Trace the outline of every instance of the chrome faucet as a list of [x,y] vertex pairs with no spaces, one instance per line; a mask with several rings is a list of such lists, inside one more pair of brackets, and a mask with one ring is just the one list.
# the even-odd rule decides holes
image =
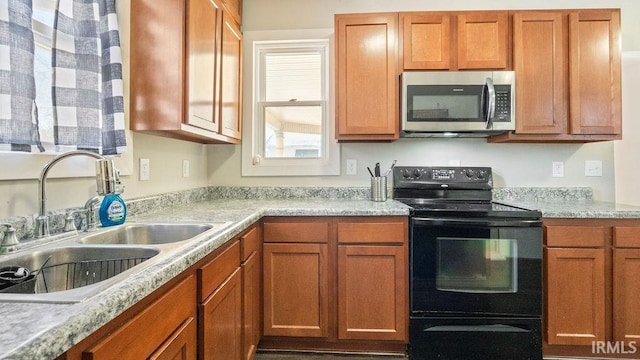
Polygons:
[[86,220],[84,232],[88,232],[95,231],[97,228],[97,224],[95,218],[95,211],[94,206],[101,201],[98,196],[95,196],[89,199],[88,199],[84,206],[84,210],[86,213]]
[[[122,186],[120,185],[118,173],[113,165],[113,161],[101,155],[89,151],[81,150],[76,150],[60,154],[44,165],[39,178],[38,188],[39,204],[39,213],[36,219],[36,226],[35,230],[37,238],[45,237],[50,235],[49,226],[49,217],[46,213],[46,181],[47,175],[52,166],[63,159],[74,156],[87,156],[97,159],[96,166],[96,171],[97,191],[99,195],[105,195],[111,193],[121,192]],[[93,198],[84,205],[86,207]]]

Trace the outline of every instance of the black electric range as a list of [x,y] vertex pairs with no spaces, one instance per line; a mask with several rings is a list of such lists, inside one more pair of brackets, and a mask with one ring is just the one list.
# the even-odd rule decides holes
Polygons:
[[541,359],[542,265],[542,224],[540,211],[492,201],[492,169],[488,167],[401,167],[394,168],[394,199],[411,206],[410,229],[410,337],[409,354],[411,359],[515,359]]

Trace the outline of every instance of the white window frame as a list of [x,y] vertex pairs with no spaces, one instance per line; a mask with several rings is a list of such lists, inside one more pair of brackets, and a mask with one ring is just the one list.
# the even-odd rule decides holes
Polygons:
[[[287,31],[245,32],[242,37],[246,47],[245,54],[252,54],[245,58],[244,68],[245,70],[243,122],[242,161],[242,176],[307,176],[340,175],[340,146],[333,136],[335,127],[333,93],[333,67],[331,63],[333,47],[331,43],[332,34],[330,30],[326,31],[312,31],[303,32]],[[260,60],[261,55],[271,51],[281,51],[295,49],[323,49],[323,101],[267,102],[261,102],[260,96],[264,93],[263,82],[259,80],[264,70],[260,68],[263,64]],[[323,105],[322,143],[320,156],[312,158],[266,158],[264,152],[264,108],[268,105],[300,106],[311,105]]]

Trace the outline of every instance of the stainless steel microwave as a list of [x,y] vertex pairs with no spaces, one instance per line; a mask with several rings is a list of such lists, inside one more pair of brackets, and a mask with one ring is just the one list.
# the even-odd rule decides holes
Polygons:
[[426,137],[445,136],[482,137],[515,129],[515,73],[511,71],[420,71],[418,72],[404,72],[401,76],[402,99],[401,106],[401,137]]

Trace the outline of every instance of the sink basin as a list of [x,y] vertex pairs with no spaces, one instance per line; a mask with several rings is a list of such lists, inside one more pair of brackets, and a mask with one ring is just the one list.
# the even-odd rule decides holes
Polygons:
[[150,245],[169,244],[189,240],[203,233],[212,229],[220,229],[229,224],[225,221],[220,223],[139,223],[127,224],[83,237],[78,240],[79,243],[88,244]]
[[[20,254],[12,255],[0,259],[0,301],[33,301],[56,302],[76,302],[94,294],[115,282],[116,278],[122,278],[128,270],[141,264],[159,254],[161,250],[151,247],[80,246],[67,246],[33,251]],[[20,276],[7,277],[21,267],[28,269],[19,271]],[[24,275],[30,273],[29,277]]]

